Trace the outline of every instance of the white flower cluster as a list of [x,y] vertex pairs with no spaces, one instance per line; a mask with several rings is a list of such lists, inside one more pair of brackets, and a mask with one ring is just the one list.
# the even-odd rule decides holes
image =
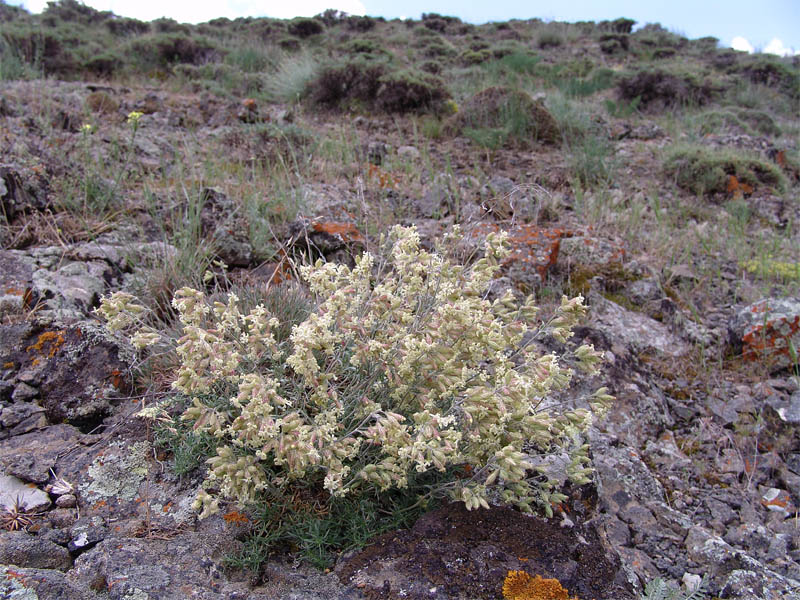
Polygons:
[[[406,488],[415,475],[433,470],[451,475],[431,493],[447,494],[473,508],[488,506],[490,490],[498,490],[502,499],[530,511],[534,502],[546,509],[562,498],[534,469],[525,450],[569,452],[573,458],[567,473],[575,482],[588,482],[588,448],[580,442],[580,433],[591,424],[592,413],[585,409],[562,410],[547,397],[569,385],[572,372],[556,355],[535,352],[530,340],[545,332],[563,342],[585,312],[581,297],[563,300],[551,322],[540,324],[532,296],[520,304],[511,293],[489,302],[485,290],[508,251],[504,235],[489,235],[484,257],[468,267],[452,263],[443,251],[425,252],[414,228],[395,227],[375,255],[365,252],[352,268],[327,262],[300,268],[317,301],[316,309],[292,331],[290,339],[279,347],[272,333],[279,323],[262,306],[242,315],[236,296],[210,306],[200,291],[180,289],[173,302],[184,328],[177,350],[181,362],[173,387],[191,400],[182,417],[220,440],[216,456],[208,460],[209,473],[195,505],[205,516],[218,510],[221,498],[245,504],[256,500],[261,492],[279,490],[297,480],[319,479],[330,494],[339,496],[374,489]],[[572,357],[579,367],[593,373],[601,357],[591,346],[580,346]],[[100,312],[118,323],[116,306],[131,306],[111,297]],[[590,401],[592,409],[602,409],[611,399],[602,388]]]

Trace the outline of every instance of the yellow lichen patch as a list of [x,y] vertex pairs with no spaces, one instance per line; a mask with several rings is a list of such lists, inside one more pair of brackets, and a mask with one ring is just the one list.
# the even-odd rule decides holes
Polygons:
[[538,575],[533,577],[524,571],[509,571],[503,585],[503,597],[507,600],[578,600],[577,596],[570,599],[568,592],[557,579],[545,579]]
[[26,352],[34,351],[46,354],[48,358],[52,358],[65,342],[64,331],[60,330],[58,331],[50,331],[40,334],[36,342],[27,347]]
[[740,266],[750,273],[760,277],[771,278],[777,278],[785,280],[800,280],[800,262],[787,262],[772,260],[750,260],[740,263]]

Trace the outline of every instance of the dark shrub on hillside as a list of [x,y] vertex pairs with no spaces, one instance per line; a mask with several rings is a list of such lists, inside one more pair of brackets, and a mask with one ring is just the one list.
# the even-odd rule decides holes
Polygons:
[[755,157],[730,150],[714,150],[704,147],[685,146],[677,148],[668,153],[664,167],[666,174],[674,178],[678,186],[699,195],[708,194],[728,194],[732,182],[731,177],[735,178],[737,188],[743,184],[755,188],[767,186],[782,192],[786,187],[786,178],[775,165]]
[[738,134],[757,135],[780,136],[782,132],[780,128],[769,114],[758,110],[729,108],[725,110],[713,110],[705,112],[698,116],[699,129],[702,134],[716,133],[722,131],[730,131]]
[[740,58],[745,55],[745,53],[732,50],[720,50],[715,53],[712,58],[711,63],[715,68],[722,70],[727,70],[736,65]]
[[331,27],[346,19],[347,15],[343,12],[336,9],[329,8],[314,17],[328,27]]
[[454,46],[442,36],[436,36],[424,40],[423,44],[421,46],[421,51],[424,56],[428,58],[436,58],[454,56],[457,52]]
[[286,37],[278,40],[278,44],[281,49],[294,52],[299,50],[301,46],[300,42],[297,38]]
[[367,16],[350,16],[345,20],[346,28],[352,31],[365,32],[374,28],[377,22],[374,18]]
[[638,43],[644,46],[657,47],[683,48],[689,43],[689,39],[671,32],[666,29],[658,23],[649,23],[635,33],[634,37]]
[[385,52],[381,47],[379,43],[373,40],[366,38],[357,38],[348,42],[344,47],[347,52],[353,54],[378,55],[382,54]]
[[97,77],[108,79],[112,77],[122,64],[121,58],[117,55],[112,53],[107,52],[95,56],[86,61],[85,66],[86,70]]
[[636,21],[634,20],[623,18],[619,18],[613,21],[603,21],[598,24],[598,28],[603,30],[626,34],[630,34]]
[[133,18],[124,18],[116,16],[104,22],[110,33],[117,36],[141,35],[150,32],[150,24]]
[[192,64],[197,65],[212,62],[219,57],[220,51],[209,42],[203,39],[174,34],[143,37],[135,40],[131,45],[132,50],[145,68],[164,67],[179,64]]
[[429,60],[424,62],[420,66],[420,70],[430,74],[437,75],[441,73],[442,69],[442,65],[439,61]]
[[113,13],[106,11],[100,12],[89,6],[75,0],[62,0],[59,2],[48,2],[47,6],[42,13],[42,22],[49,26],[57,26],[59,22],[72,22],[90,25],[98,23],[111,17]]
[[324,68],[310,86],[312,102],[333,107],[356,103],[363,108],[370,107],[389,112],[406,112],[434,108],[449,96],[441,80],[429,74],[407,70],[403,71],[391,70],[388,65],[375,61],[356,60]]
[[249,33],[256,36],[265,42],[270,40],[277,36],[285,33],[285,28],[282,23],[278,23],[264,19],[260,19],[255,22],[248,25],[247,30]]
[[81,67],[78,57],[71,51],[69,46],[62,37],[63,29],[55,30],[42,30],[41,28],[27,25],[20,25],[13,28],[6,29],[2,34],[7,46],[24,62],[35,67],[48,76],[53,75],[63,77],[70,77],[77,74]]
[[777,137],[781,135],[782,131],[773,118],[768,113],[758,110],[744,109],[740,109],[735,111],[739,118],[750,126],[758,133],[765,135]]
[[540,34],[537,40],[537,46],[539,49],[543,49],[559,47],[564,43],[564,39],[561,34],[555,31],[549,31],[545,30]]
[[6,23],[18,18],[24,17],[28,15],[27,11],[20,7],[6,4],[4,2],[0,4],[0,22]]
[[440,33],[444,33],[447,27],[447,22],[440,18],[432,18],[430,19],[424,19],[423,24],[426,28]]
[[[459,60],[463,65],[468,66],[485,63],[493,58],[492,52],[486,48],[478,51],[471,50],[467,50],[459,55]],[[423,66],[423,70],[426,70]]]
[[324,31],[324,24],[319,20],[308,18],[299,18],[301,19],[296,19],[289,23],[288,28],[289,33],[298,37],[304,38],[319,34]]
[[445,125],[445,133],[449,135],[476,134],[498,140],[498,145],[508,144],[520,146],[528,146],[537,141],[547,143],[559,143],[561,139],[560,131],[556,120],[540,101],[536,101],[528,93],[504,87],[497,86],[488,88],[476,94],[466,101],[457,114],[450,118]]
[[657,48],[653,51],[652,55],[654,59],[663,59],[672,57],[677,53],[676,49],[671,47],[666,47],[662,48]]
[[387,112],[403,113],[428,109],[436,109],[449,95],[442,80],[430,74],[411,70],[389,72],[381,78],[375,99],[377,107]]
[[372,103],[380,85],[379,81],[388,69],[384,63],[372,62],[361,60],[354,60],[342,64],[332,65],[322,69],[317,77],[310,85],[311,97],[313,102],[333,107],[350,100],[358,100]]
[[461,23],[461,19],[457,17],[453,16],[447,16],[436,13],[424,13],[421,15],[421,19],[423,22],[428,21],[442,20],[448,23]]
[[152,21],[151,24],[153,32],[158,33],[181,33],[187,35],[191,33],[191,27],[185,24],[181,24],[174,20],[169,18],[164,17]]
[[667,107],[691,105],[703,105],[709,102],[718,90],[707,83],[699,83],[693,78],[687,75],[680,76],[659,70],[653,71],[642,71],[620,80],[618,84],[619,94],[622,100],[629,101],[639,98],[639,106],[644,109],[658,109]]
[[751,82],[779,89],[793,98],[800,97],[800,76],[797,71],[775,59],[760,57],[754,62],[741,66],[740,70]]
[[606,54],[611,54],[628,51],[630,46],[629,37],[627,34],[612,33],[605,33],[600,35],[599,39],[601,51]]

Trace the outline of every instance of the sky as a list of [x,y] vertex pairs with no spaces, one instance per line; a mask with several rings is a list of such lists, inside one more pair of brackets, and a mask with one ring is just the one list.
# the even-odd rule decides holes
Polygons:
[[[335,8],[350,14],[380,16],[388,18],[418,18],[424,12],[456,16],[470,23],[536,18],[555,21],[606,20],[625,17],[637,20],[638,26],[657,22],[666,28],[691,38],[710,36],[718,37],[723,46],[748,51],[759,51],[785,55],[800,54],[800,0],[668,0],[563,0],[559,2],[534,0],[494,0],[490,2],[465,2],[461,0],[292,0],[217,0],[213,3],[193,0],[84,0],[85,4],[100,10],[110,10],[119,15],[149,20],[165,16],[181,22],[197,23],[220,17],[267,16],[281,18],[316,15],[328,8]],[[22,5],[32,12],[40,12],[46,5],[46,0],[6,0],[10,4]]]

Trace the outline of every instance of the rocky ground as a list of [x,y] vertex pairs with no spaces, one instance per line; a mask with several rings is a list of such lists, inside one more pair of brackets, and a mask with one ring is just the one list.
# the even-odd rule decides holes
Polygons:
[[[506,572],[518,569],[555,578],[581,599],[638,599],[644,583],[656,577],[690,584],[707,574],[710,596],[743,600],[800,598],[800,386],[785,339],[800,347],[800,296],[730,284],[743,276],[737,265],[721,262],[714,287],[690,265],[661,263],[622,229],[593,225],[567,184],[562,155],[540,147],[525,152],[497,150],[483,175],[470,169],[475,151],[460,137],[424,154],[438,166],[446,155],[450,169],[414,178],[414,172],[427,172],[410,120],[306,114],[296,117],[287,106],[259,108],[188,94],[120,86],[103,88],[113,106],[95,105],[91,148],[81,128],[96,85],[53,82],[5,83],[0,88],[0,199],[7,225],[0,236],[0,499],[0,591],[8,598],[156,600],[186,598],[220,599],[499,598]],[[424,515],[410,530],[384,534],[369,547],[340,557],[331,572],[320,572],[287,556],[273,556],[258,575],[223,567],[223,557],[236,549],[246,524],[218,516],[199,522],[190,505],[202,477],[197,471],[180,477],[171,472],[171,457],[155,445],[149,423],[133,416],[150,398],[129,376],[138,364],[130,346],[106,333],[92,311],[102,295],[121,289],[141,291],[144,267],[181,252],[175,239],[158,236],[158,225],[182,206],[157,183],[181,177],[173,155],[191,153],[190,143],[243,156],[280,150],[278,139],[254,148],[246,129],[253,109],[263,123],[298,119],[322,137],[346,120],[355,176],[321,170],[294,190],[303,197],[299,213],[275,226],[273,242],[292,257],[314,250],[333,260],[366,245],[392,219],[415,224],[429,241],[457,221],[465,224],[468,242],[496,229],[509,230],[514,249],[499,285],[539,293],[544,303],[561,288],[587,294],[591,315],[575,335],[607,353],[602,375],[592,381],[575,381],[575,389],[603,382],[617,398],[612,410],[589,434],[595,470],[593,484],[568,490],[569,498],[552,519],[528,517],[503,506],[469,513],[457,504]],[[201,176],[201,227],[234,278],[255,286],[285,277],[279,253],[263,258],[262,248],[242,232],[243,213],[225,182],[240,175]],[[131,209],[120,219],[63,209],[63,182],[125,148],[131,132],[124,117],[134,109],[144,113],[132,139],[132,161],[146,175],[125,189]],[[619,156],[637,155],[606,200],[622,204],[646,187],[637,173],[652,171],[652,151],[667,142],[664,131],[630,128],[615,150]],[[758,193],[750,200],[764,227],[798,218],[800,205]],[[706,143],[759,144],[758,139],[740,136]],[[518,185],[533,170],[537,185]],[[760,360],[762,348],[775,351],[769,361]],[[102,173],[109,186],[117,174]],[[309,161],[331,161],[320,153]],[[707,227],[697,219],[684,226]],[[143,181],[150,181],[151,205]]]

